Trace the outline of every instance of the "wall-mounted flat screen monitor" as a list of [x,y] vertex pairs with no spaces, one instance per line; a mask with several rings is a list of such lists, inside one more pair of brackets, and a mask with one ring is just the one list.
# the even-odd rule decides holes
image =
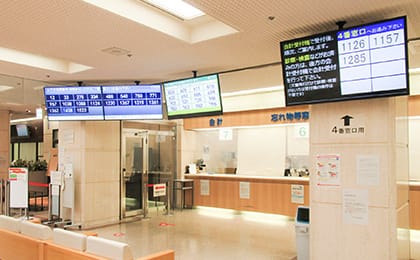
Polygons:
[[122,86],[102,86],[103,98],[104,114],[105,120],[124,120],[135,119],[139,120],[158,119],[163,119],[162,106],[162,100],[161,85],[157,84],[155,85],[144,85]]
[[103,120],[102,90],[100,86],[65,86],[61,87],[44,87],[44,92],[45,102],[48,119],[49,120]]
[[287,41],[280,43],[285,93],[286,105],[297,105],[367,98],[405,95],[409,94],[407,35],[406,16],[372,23]]
[[25,124],[18,124],[14,126],[16,127],[16,133],[17,137],[29,137],[29,130],[27,125]]
[[214,115],[219,115],[223,113],[222,106],[218,73],[213,75],[209,75],[163,83],[163,85],[167,109],[168,119],[183,118]]

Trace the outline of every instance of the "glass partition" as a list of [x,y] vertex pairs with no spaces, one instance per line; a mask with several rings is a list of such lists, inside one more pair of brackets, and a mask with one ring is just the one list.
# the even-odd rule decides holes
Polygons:
[[188,157],[185,162],[188,170],[195,164],[197,172],[232,174],[253,176],[284,176],[285,169],[296,169],[296,174],[303,173],[307,174],[307,170],[309,166],[309,123],[303,123],[301,124],[293,124],[258,127],[234,128],[222,128],[207,130],[200,130],[188,131],[189,144],[187,149],[192,151],[184,154]]

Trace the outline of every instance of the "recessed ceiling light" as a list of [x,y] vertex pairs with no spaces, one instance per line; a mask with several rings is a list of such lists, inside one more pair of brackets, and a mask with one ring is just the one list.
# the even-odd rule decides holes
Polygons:
[[13,63],[39,68],[48,70],[61,72],[70,74],[79,72],[91,69],[91,67],[63,60],[39,55],[25,52],[17,50],[0,47],[0,60]]
[[181,0],[141,0],[143,1],[176,16],[182,19],[186,20],[190,20],[195,18],[201,16],[205,15],[205,13],[189,4]]
[[0,85],[0,92],[6,91],[14,88],[15,87],[4,85]]
[[[207,15],[205,21],[206,22],[194,24],[194,20],[185,20],[189,17],[194,17],[198,15],[203,15],[201,11],[185,18],[174,19],[174,16],[182,17],[180,15],[171,13],[167,10],[163,11],[164,7],[157,7],[158,3],[153,0],[120,0],[116,1],[102,0],[82,0],[85,2],[96,7],[103,9],[109,12],[131,20],[137,23],[181,40],[191,43],[195,43],[229,35],[239,31]],[[180,5],[187,4],[179,0],[167,0],[171,3],[176,2]]]

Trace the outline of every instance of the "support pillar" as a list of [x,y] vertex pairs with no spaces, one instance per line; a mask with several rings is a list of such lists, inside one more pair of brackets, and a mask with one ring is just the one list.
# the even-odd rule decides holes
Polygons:
[[407,97],[393,97],[312,105],[310,127],[310,152],[312,163],[310,186],[311,225],[310,234],[310,259],[409,259],[408,170],[408,140]]

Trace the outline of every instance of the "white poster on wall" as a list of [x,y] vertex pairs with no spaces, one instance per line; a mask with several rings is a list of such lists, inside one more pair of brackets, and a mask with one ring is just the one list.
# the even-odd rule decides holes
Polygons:
[[330,155],[316,155],[316,173],[315,177],[317,186],[338,187],[341,185],[340,176],[340,155],[336,154]]
[[380,165],[380,160],[378,155],[360,155],[358,156],[357,157],[357,184],[362,185],[368,185],[375,186],[379,185],[380,179],[380,175],[379,171]]
[[291,202],[293,203],[300,204],[304,204],[304,185],[291,184]]
[[353,224],[368,225],[368,191],[366,190],[348,189],[344,189],[342,194],[343,208],[343,222],[347,224]]
[[248,182],[240,182],[239,185],[240,183],[239,189],[240,187],[239,191],[240,195],[239,193],[241,199],[250,199],[250,183]]
[[209,180],[200,180],[200,195],[205,196],[209,196],[210,194],[210,187]]
[[63,175],[61,171],[50,171],[50,183],[53,185],[62,185],[63,183]]

